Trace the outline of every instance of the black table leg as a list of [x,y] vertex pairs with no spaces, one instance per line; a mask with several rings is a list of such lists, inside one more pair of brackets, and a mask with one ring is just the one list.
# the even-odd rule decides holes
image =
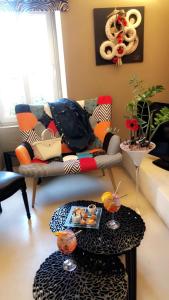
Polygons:
[[136,248],[134,248],[132,249],[126,253],[126,269],[128,276],[128,300],[136,300],[137,294],[137,276],[136,267],[137,261],[136,252]]
[[0,202],[0,213],[2,213],[2,207]]

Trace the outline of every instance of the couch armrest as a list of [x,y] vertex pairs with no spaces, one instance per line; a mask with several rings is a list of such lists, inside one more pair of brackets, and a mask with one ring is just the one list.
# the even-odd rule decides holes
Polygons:
[[28,151],[24,145],[20,145],[16,148],[15,152],[16,156],[20,163],[21,164],[30,164],[31,162],[31,158]]
[[110,140],[109,143],[107,150],[107,154],[112,155],[117,153],[120,152],[120,137],[117,135],[113,135]]

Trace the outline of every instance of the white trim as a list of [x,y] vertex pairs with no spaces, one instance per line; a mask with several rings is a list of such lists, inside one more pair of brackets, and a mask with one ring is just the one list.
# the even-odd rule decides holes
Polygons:
[[61,16],[59,11],[55,11],[55,17],[56,29],[58,45],[59,61],[60,67],[60,71],[62,87],[62,96],[66,98],[67,98],[67,83],[66,79],[65,62],[64,55],[63,42],[62,31],[61,20]]
[[[60,68],[58,68],[59,64],[59,62],[58,43],[56,29],[55,17],[54,12],[48,12],[46,16],[47,23],[47,27],[49,40],[50,49],[51,57],[51,63],[53,67],[53,82],[54,96],[55,98],[62,97],[61,75]],[[57,73],[56,71],[57,69]]]

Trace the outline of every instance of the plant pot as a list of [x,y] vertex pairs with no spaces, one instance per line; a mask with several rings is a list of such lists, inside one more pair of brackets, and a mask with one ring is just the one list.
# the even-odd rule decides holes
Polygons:
[[150,143],[149,147],[145,148],[147,147],[140,148],[139,146],[138,150],[136,149],[132,150],[134,149],[129,148],[129,145],[124,144],[126,143],[122,143],[121,142],[120,147],[123,151],[127,152],[136,167],[139,167],[145,155],[152,151],[156,146],[153,142],[150,142]]

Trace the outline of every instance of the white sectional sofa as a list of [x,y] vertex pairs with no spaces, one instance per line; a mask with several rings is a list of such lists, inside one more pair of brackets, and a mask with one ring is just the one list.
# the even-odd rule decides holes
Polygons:
[[[143,160],[140,167],[139,178],[139,184],[140,190],[146,198],[151,204],[153,206],[157,213],[169,228],[169,171],[167,171],[154,165],[152,162],[153,160],[157,159],[157,157],[150,155],[146,155],[146,156]],[[126,153],[123,153],[123,165],[126,170],[135,181],[135,168],[132,162]]]

